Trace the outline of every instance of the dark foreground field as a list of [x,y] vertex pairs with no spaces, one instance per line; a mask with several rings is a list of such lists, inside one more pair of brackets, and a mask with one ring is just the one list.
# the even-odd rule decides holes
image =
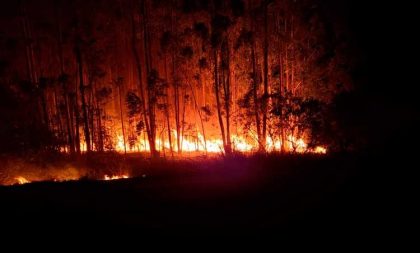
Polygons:
[[381,214],[377,212],[376,204],[379,196],[374,195],[376,185],[372,180],[375,168],[371,166],[373,158],[346,156],[327,156],[243,157],[194,161],[163,162],[139,173],[139,177],[113,181],[101,181],[85,180],[58,183],[54,182],[44,182],[15,186],[0,186],[2,228],[29,230],[44,229],[53,233],[73,229],[77,231],[99,231],[113,233],[119,233],[130,227],[138,234],[178,236],[182,235],[195,236],[207,235],[224,236],[251,236],[272,235],[284,233],[314,233],[326,232],[340,236],[341,233],[368,234],[373,230],[377,231]]

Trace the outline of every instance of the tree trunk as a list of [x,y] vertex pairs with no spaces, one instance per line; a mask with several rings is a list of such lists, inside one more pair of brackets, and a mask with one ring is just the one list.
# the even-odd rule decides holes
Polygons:
[[[169,100],[168,98],[169,94],[166,94],[165,99],[165,109],[167,129],[168,138],[170,149],[171,154],[172,158],[174,156],[171,131],[170,119],[170,115]],[[164,64],[165,78],[168,82],[169,76],[168,77],[167,63],[167,56],[165,53],[164,58]],[[167,93],[169,92],[169,88],[167,87],[166,89]]]
[[140,95],[142,110],[142,114],[144,121],[144,122],[146,129],[146,133],[148,140],[150,149],[152,147],[154,140],[153,140],[151,135],[150,126],[147,113],[146,99],[145,98],[143,81],[141,63],[139,54],[137,48],[136,41],[137,43],[136,34],[135,24],[134,15],[132,18],[132,49],[135,61],[135,64],[138,76]]
[[230,106],[231,100],[230,79],[230,55],[229,46],[227,41],[228,37],[226,39],[222,45],[222,52],[224,55],[225,69],[222,69],[223,84],[224,92],[224,104],[226,116],[226,137],[225,152],[228,154],[232,152],[231,140],[230,131]]
[[267,128],[267,122],[268,104],[268,100],[269,96],[268,91],[268,19],[268,5],[266,0],[263,4],[264,14],[264,36],[263,57],[263,61],[264,83],[263,104],[262,106],[263,110],[262,135],[261,146],[262,150],[260,151],[265,151],[266,146]]
[[226,147],[227,143],[226,142],[225,133],[222,115],[221,108],[222,106],[220,100],[219,82],[218,65],[218,58],[217,49],[213,49],[214,63],[214,83],[216,100],[217,110],[218,119],[219,125],[221,132],[223,144],[223,147]]
[[68,91],[66,80],[64,80],[64,76],[65,72],[64,68],[63,51],[62,28],[60,19],[61,15],[59,6],[55,6],[57,7],[56,11],[57,33],[58,54],[60,66],[60,84],[63,91],[64,102],[65,112],[65,117],[67,133],[67,140],[69,148],[71,154],[75,153],[74,133],[73,124],[73,117],[71,111],[71,107],[69,106]]
[[[149,136],[149,142],[150,150],[152,157],[157,157],[158,153],[156,147],[156,103],[154,97],[154,93],[153,88],[148,87],[147,89],[148,111],[149,121],[150,125],[149,130],[150,135]],[[146,77],[147,82],[152,69],[151,50],[150,41],[149,36],[150,36],[148,28],[148,18],[147,5],[147,1],[143,1],[143,4],[141,10],[143,18],[143,28],[144,50],[147,79]]]
[[176,55],[175,51],[178,47],[177,34],[177,19],[174,11],[172,9],[171,12],[171,33],[175,35],[174,38],[174,47],[172,50],[172,73],[173,77],[174,99],[174,108],[175,118],[176,136],[177,148],[179,155],[181,152],[181,135],[180,112],[180,107],[179,88],[179,84],[177,78],[176,59]]
[[[286,142],[285,133],[284,112],[283,108],[284,102],[284,77],[283,56],[283,46],[281,42],[280,38],[278,38],[279,44],[278,46],[279,50],[279,97],[280,115],[280,120],[279,118],[280,126],[280,139],[281,143],[280,148],[280,152],[283,153],[285,152],[285,140]],[[281,23],[279,19],[278,26],[278,32],[280,35],[281,29]]]
[[117,83],[118,87],[119,101],[120,113],[120,117],[122,132],[123,138],[124,150],[124,154],[128,153],[127,152],[126,147],[126,141],[125,128],[124,124],[123,111],[122,96],[121,87],[122,83]]
[[83,77],[84,73],[82,58],[81,52],[80,49],[79,41],[75,42],[77,43],[75,50],[77,65],[78,65],[79,85],[81,99],[82,107],[83,118],[84,128],[84,132],[86,147],[86,151],[89,152],[91,151],[91,143],[89,125],[89,120],[85,95],[85,89]]
[[80,128],[79,130],[80,123],[80,117],[79,113],[78,104],[77,87],[76,90],[76,95],[77,96],[73,97],[73,103],[75,118],[75,139],[76,149],[76,153],[80,155],[81,151],[80,140]]
[[[259,113],[258,89],[259,88],[257,74],[256,58],[255,47],[255,38],[254,38],[251,45],[251,49],[252,71],[252,86],[253,84],[252,90],[253,94],[254,110],[255,121],[257,133],[257,139],[260,152],[262,149],[263,151],[262,142],[261,127],[261,123]],[[255,29],[253,21],[252,22],[252,29],[255,35]]]
[[[203,135],[204,147],[207,156],[207,146],[206,135],[205,131],[204,122],[202,117],[200,108],[196,98],[195,93],[191,84],[190,85],[190,86],[192,94],[194,101],[195,106],[198,113],[201,125],[201,127]],[[198,135],[197,138],[198,140]]]

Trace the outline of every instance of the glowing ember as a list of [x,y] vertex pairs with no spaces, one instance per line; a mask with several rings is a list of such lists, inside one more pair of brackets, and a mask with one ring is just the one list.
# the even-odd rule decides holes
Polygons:
[[114,175],[110,176],[106,175],[104,176],[104,180],[108,181],[111,180],[126,179],[130,177],[127,175]]
[[21,176],[17,177],[14,179],[16,180],[18,184],[23,184],[30,183],[30,181],[25,178]]

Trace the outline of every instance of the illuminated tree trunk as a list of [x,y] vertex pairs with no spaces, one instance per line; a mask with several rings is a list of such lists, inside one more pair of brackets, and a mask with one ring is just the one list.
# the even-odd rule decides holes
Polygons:
[[[179,155],[182,151],[181,144],[181,135],[180,108],[179,85],[177,78],[176,56],[176,52],[174,51],[178,48],[177,29],[177,18],[174,10],[171,10],[171,33],[176,36],[174,36],[174,46],[172,49],[172,67],[173,83],[172,83],[174,91],[174,112],[175,116],[176,138],[177,148]],[[173,5],[175,1],[174,0]]]
[[[283,153],[285,152],[285,140],[286,142],[285,133],[284,112],[283,108],[285,96],[284,95],[284,70],[283,61],[284,47],[279,36],[278,41],[279,59],[279,96],[278,100],[280,108],[279,107],[279,112],[280,116],[279,119],[280,125],[279,123],[280,129],[280,139],[281,143],[280,148],[280,152]],[[277,21],[278,31],[278,35],[282,33],[281,22],[280,17],[278,17],[278,23]]]
[[[252,72],[252,94],[253,98],[254,114],[256,127],[257,135],[258,146],[260,151],[263,150],[263,146],[261,128],[260,109],[260,105],[258,97],[259,83],[258,77],[257,74],[257,65],[256,60],[257,60],[255,40],[256,40],[255,35],[256,34],[255,29],[255,23],[253,18],[251,16],[251,30],[253,33],[253,37],[250,46],[251,46],[251,50]],[[251,9],[252,7],[252,0],[251,2]]]
[[222,115],[221,109],[222,107],[220,99],[219,75],[218,70],[218,58],[217,49],[213,49],[214,63],[214,83],[216,100],[217,110],[218,119],[219,125],[221,132],[223,144],[224,148],[228,144],[226,143],[225,132]]
[[256,126],[257,134],[259,148],[261,151],[262,147],[262,145],[261,138],[262,140],[261,129],[261,123],[259,113],[258,92],[258,82],[256,66],[256,61],[255,48],[254,43],[251,48],[252,68],[253,82],[253,86],[252,90],[253,94],[254,110],[255,122]]
[[57,89],[60,87],[54,87],[53,96],[54,98],[55,114],[58,122],[57,123],[58,125],[56,130],[58,133],[59,138],[60,142],[66,139],[64,130],[63,129],[62,114],[61,116],[60,110],[60,106],[58,100]]
[[64,102],[65,112],[65,118],[67,134],[67,140],[69,148],[71,154],[75,154],[74,132],[72,110],[69,104],[69,97],[67,83],[68,80],[65,76],[64,64],[63,55],[63,47],[62,32],[62,28],[60,19],[61,15],[60,10],[61,10],[58,5],[56,10],[57,34],[58,54],[60,65],[60,77],[59,79],[61,87],[63,91]]
[[74,110],[73,109],[75,120],[75,137],[76,153],[79,154],[81,153],[80,138],[80,128],[79,130],[80,124],[80,119],[78,101],[78,92],[76,87],[76,91],[74,96],[72,96],[72,103]]
[[[95,132],[96,134],[95,127],[94,117],[95,115],[95,104],[93,100],[95,100],[93,98],[94,88],[91,82],[89,81],[88,87],[90,87],[91,88],[87,91],[91,91],[86,95],[88,97],[86,105],[88,113],[88,118],[90,134],[91,148],[91,150],[94,150]],[[87,76],[88,80],[89,78],[89,73]]]
[[137,72],[139,85],[140,95],[141,100],[142,114],[144,122],[144,124],[146,128],[146,133],[151,151],[152,149],[152,144],[154,147],[154,139],[152,138],[149,121],[147,113],[146,98],[145,98],[143,81],[142,72],[142,67],[139,54],[137,48],[136,30],[134,16],[132,18],[132,49],[135,61],[135,64]]
[[[149,82],[146,90],[147,90],[148,111],[149,121],[149,140],[150,150],[153,157],[157,157],[158,153],[156,147],[156,127],[157,129],[156,120],[156,99],[155,95],[154,87],[150,87]],[[144,49],[145,61],[147,77],[147,83],[151,73],[152,67],[152,63],[151,50],[152,50],[150,42],[150,36],[148,24],[148,14],[147,1],[143,1],[141,8],[141,12],[143,19],[143,29]]]
[[279,65],[279,78],[280,76],[279,85],[280,83],[279,91],[280,107],[281,105],[280,112],[280,135],[281,143],[280,152],[283,153],[285,152],[285,144],[286,140],[285,135],[285,131],[284,112],[283,108],[285,96],[284,95],[284,89],[283,85],[284,79],[283,56],[282,58],[283,50],[281,46],[280,45]]
[[76,59],[78,67],[79,83],[79,87],[82,106],[83,119],[84,129],[84,133],[86,145],[86,151],[89,152],[91,151],[91,135],[90,137],[88,110],[85,95],[85,87],[83,78],[84,72],[82,58],[79,42],[80,43],[79,39],[78,38],[77,44],[75,48]]
[[127,152],[126,147],[126,138],[124,122],[123,111],[122,96],[121,87],[123,83],[119,81],[117,83],[118,89],[119,101],[120,113],[120,117],[122,132],[123,138],[124,150],[124,154],[128,153]]
[[263,103],[262,107],[263,109],[262,130],[262,140],[260,140],[261,144],[260,147],[261,151],[265,151],[266,146],[267,128],[267,123],[268,101],[269,96],[268,91],[268,19],[268,12],[267,14],[268,5],[267,1],[264,1],[263,5],[264,17],[264,34],[263,57],[263,61],[264,83]]
[[230,131],[230,108],[231,100],[230,77],[230,53],[229,46],[227,41],[227,37],[222,45],[222,58],[222,66],[222,77],[224,96],[224,103],[226,119],[226,131],[225,152],[228,154],[232,152],[231,140]]
[[[204,147],[206,153],[207,155],[207,143],[205,130],[204,123],[202,116],[201,111],[196,98],[195,93],[191,84],[190,85],[190,86],[194,102],[196,109],[198,113],[201,125],[201,127],[203,135]],[[198,135],[197,138],[198,140]]]
[[180,113],[180,108],[179,85],[175,75],[176,71],[175,62],[175,56],[173,55],[172,63],[173,69],[174,78],[173,82],[174,90],[174,100],[175,110],[174,108],[175,114],[176,134],[177,147],[178,153],[181,153],[181,132]]
[[[165,97],[165,112],[167,128],[168,139],[170,148],[171,156],[173,157],[174,155],[173,148],[171,131],[170,118],[170,112],[169,103],[170,103],[168,98],[169,94],[168,95],[169,89],[167,86],[166,91],[167,93]],[[167,67],[167,56],[165,53],[164,60],[164,65],[165,77],[168,82],[168,78],[169,79]]]

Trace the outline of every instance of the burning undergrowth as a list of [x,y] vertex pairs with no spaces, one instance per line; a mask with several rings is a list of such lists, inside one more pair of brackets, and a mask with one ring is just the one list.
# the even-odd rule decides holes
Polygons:
[[240,153],[235,153],[229,156],[224,157],[220,156],[203,156],[156,158],[151,159],[149,155],[143,154],[131,154],[125,155],[114,152],[109,152],[105,153],[91,153],[78,156],[74,156],[63,154],[33,154],[22,156],[0,156],[0,161],[2,165],[0,169],[0,185],[11,185],[24,184],[33,182],[46,181],[63,182],[77,180],[112,180],[132,178],[144,178],[149,177],[162,178],[181,175],[183,177],[199,172],[206,173],[210,177],[214,176],[218,171],[223,170],[229,175],[236,179],[244,175],[253,174],[261,168],[281,164],[291,165],[302,160],[311,163],[327,157],[323,155],[309,154],[297,154],[281,155],[271,154],[257,155],[259,154],[248,155]]
[[22,184],[40,181],[54,181],[58,182],[85,179],[92,180],[106,180],[124,178],[128,178],[131,171],[130,163],[125,162],[123,157],[117,154],[109,153],[104,154],[92,154],[80,156],[72,156],[61,154],[33,154],[22,156],[14,156],[6,155],[0,156],[0,162],[2,165],[0,169],[0,185],[7,185]]

